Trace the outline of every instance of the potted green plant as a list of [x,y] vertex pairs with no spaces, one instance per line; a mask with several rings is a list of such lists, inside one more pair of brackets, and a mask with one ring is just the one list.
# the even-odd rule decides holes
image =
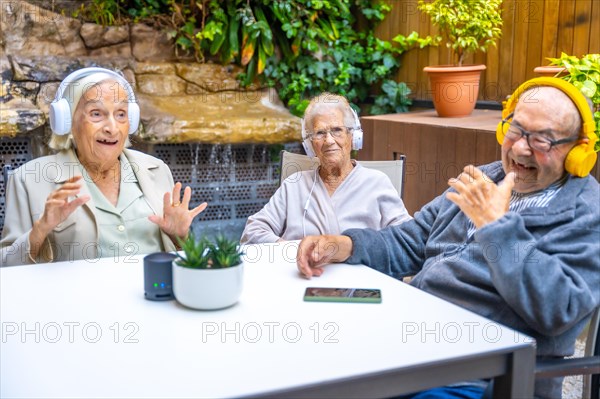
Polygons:
[[432,24],[438,27],[440,34],[436,37],[437,41],[445,40],[447,47],[451,49],[455,60],[455,65],[429,66],[423,69],[429,74],[434,105],[439,116],[448,117],[454,117],[467,116],[472,113],[476,103],[481,72],[486,69],[485,65],[463,65],[465,58],[469,53],[477,51],[486,51],[489,46],[496,45],[496,41],[501,35],[502,20],[501,11],[502,0],[435,0],[431,1],[419,0],[418,5],[419,10],[430,16]]
[[191,233],[186,240],[180,242],[182,250],[172,264],[173,284],[173,290],[176,300],[187,307],[196,309],[209,310],[225,308],[231,306],[237,302],[242,291],[243,279],[243,254],[237,242],[220,236],[213,242],[203,237],[198,239]]
[[[591,99],[593,106],[593,113],[596,126],[596,133],[600,138],[600,54],[587,54],[579,58],[575,56],[568,55],[563,52],[559,58],[547,58],[550,62],[550,66],[566,69],[567,74],[557,76],[571,83],[576,87],[587,97]],[[595,146],[596,152],[600,151],[600,139]]]

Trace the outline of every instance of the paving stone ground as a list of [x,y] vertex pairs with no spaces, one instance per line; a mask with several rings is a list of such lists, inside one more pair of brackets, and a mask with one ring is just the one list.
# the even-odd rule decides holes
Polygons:
[[[583,380],[582,376],[570,376],[566,377],[563,383],[563,390],[562,399],[582,399],[582,392]],[[584,350],[584,341],[580,339],[576,340],[575,352],[574,357],[578,357],[583,356]]]

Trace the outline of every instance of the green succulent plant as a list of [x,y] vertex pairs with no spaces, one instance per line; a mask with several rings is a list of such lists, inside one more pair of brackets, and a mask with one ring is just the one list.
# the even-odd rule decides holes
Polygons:
[[223,236],[218,236],[215,240],[215,244],[209,244],[211,259],[213,268],[224,268],[238,265],[241,261],[241,257],[243,253],[239,248],[238,241],[230,240]]
[[218,236],[213,243],[205,237],[198,238],[191,232],[186,240],[178,240],[184,254],[178,254],[176,262],[179,266],[196,269],[210,269],[225,268],[235,266],[241,263],[241,257],[244,253],[239,249],[238,241],[229,239],[223,236]]

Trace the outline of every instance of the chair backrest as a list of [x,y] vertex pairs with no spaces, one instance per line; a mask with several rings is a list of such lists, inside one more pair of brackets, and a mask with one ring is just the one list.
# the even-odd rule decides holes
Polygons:
[[300,171],[311,170],[315,170],[320,164],[319,158],[314,157],[310,157],[306,155],[288,152],[289,151],[282,150],[280,154],[280,169],[281,173],[280,178],[280,185],[289,176]]
[[367,168],[378,170],[382,172],[388,176],[399,195],[402,199],[403,194],[404,178],[404,164],[406,159],[406,155],[401,155],[399,160],[379,161],[358,161],[361,165]]
[[[280,167],[281,173],[280,180],[280,184],[289,176],[294,173],[307,170],[315,170],[320,164],[319,158],[311,157],[301,154],[291,153],[282,149],[280,156]],[[382,172],[388,176],[394,187],[401,198],[403,193],[404,173],[404,164],[406,157],[402,154],[399,160],[385,161],[359,161],[359,164],[366,168],[378,170]]]

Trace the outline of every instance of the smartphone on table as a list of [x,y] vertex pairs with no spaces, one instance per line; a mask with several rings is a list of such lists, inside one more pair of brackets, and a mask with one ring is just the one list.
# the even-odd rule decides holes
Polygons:
[[304,296],[304,301],[317,302],[342,302],[375,303],[381,303],[382,298],[380,289],[344,288],[312,287],[307,287]]

